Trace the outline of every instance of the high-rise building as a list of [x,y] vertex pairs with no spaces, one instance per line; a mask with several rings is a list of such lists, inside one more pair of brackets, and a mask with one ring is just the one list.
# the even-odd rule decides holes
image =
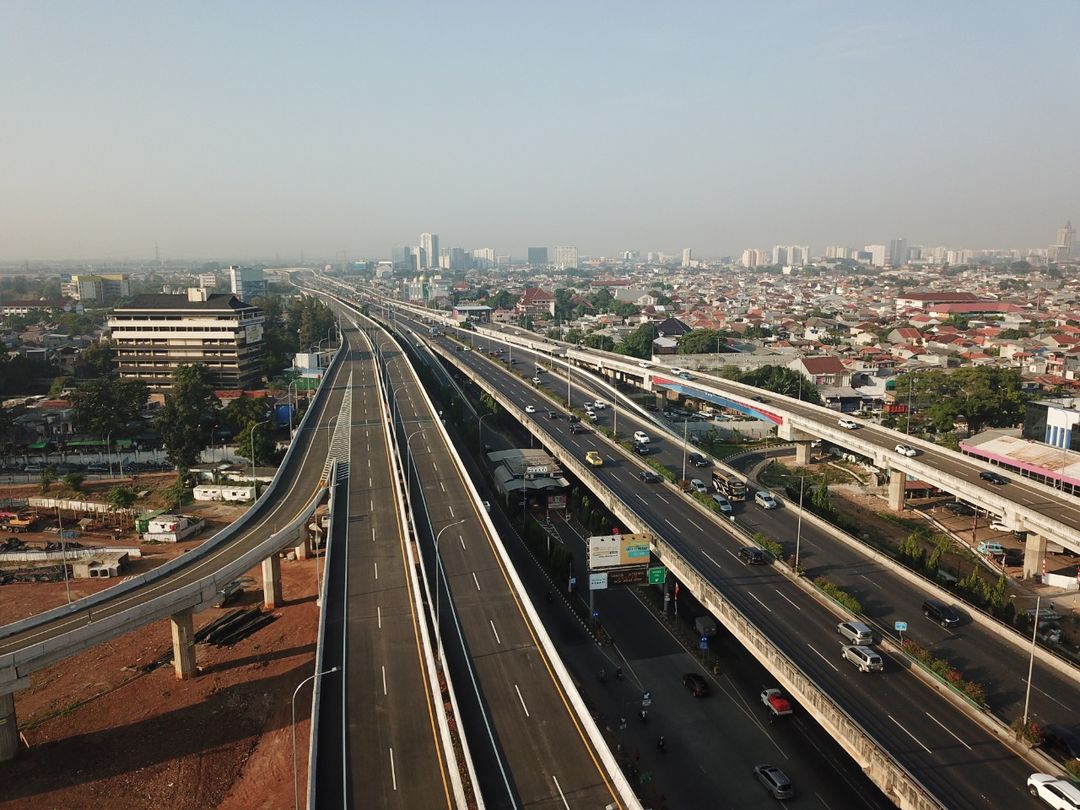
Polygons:
[[104,305],[126,297],[130,295],[129,281],[127,274],[106,274],[104,275],[73,275],[69,281],[62,283],[61,288],[62,295],[81,301],[85,305]]
[[890,240],[888,262],[891,267],[896,268],[904,266],[908,260],[908,250],[906,238],[900,237]]
[[1072,259],[1074,255],[1075,245],[1075,230],[1068,220],[1064,227],[1058,229],[1055,244],[1050,249],[1050,258],[1054,261],[1068,261]]
[[256,298],[267,294],[268,286],[261,269],[251,268],[241,268],[235,265],[228,268],[231,293],[244,302],[249,302]]
[[480,248],[471,250],[471,255],[475,266],[481,269],[491,267],[495,261],[495,251],[491,248]]
[[682,254],[681,267],[687,268],[691,266],[692,260],[692,248],[685,248],[682,250]]
[[788,264],[788,249],[786,246],[776,245],[772,250],[771,264],[782,266]]
[[824,257],[828,259],[845,259],[850,258],[850,248],[843,246],[828,246],[825,249]]
[[527,247],[527,261],[529,265],[538,266],[543,266],[548,264],[548,251],[547,247]]
[[554,263],[558,269],[578,269],[579,263],[578,248],[571,246],[556,246],[553,248],[554,254]]
[[422,233],[420,237],[420,247],[424,252],[424,263],[420,266],[423,270],[437,265],[440,254],[439,249],[439,239],[438,234],[428,233]]
[[115,350],[115,360],[120,379],[141,379],[154,389],[169,389],[173,386],[177,367],[182,364],[204,364],[209,371],[209,383],[216,388],[242,389],[256,386],[262,378],[264,312],[230,294],[210,294],[205,289],[191,288],[186,295],[151,294],[138,296],[130,304],[113,309],[108,321]]
[[885,245],[876,244],[878,245],[866,245],[863,251],[870,254],[870,264],[879,267],[883,267],[886,265],[887,253],[887,249]]
[[463,248],[457,247],[453,247],[449,249],[449,269],[452,271],[463,271],[467,269],[468,265],[468,257],[466,252]]

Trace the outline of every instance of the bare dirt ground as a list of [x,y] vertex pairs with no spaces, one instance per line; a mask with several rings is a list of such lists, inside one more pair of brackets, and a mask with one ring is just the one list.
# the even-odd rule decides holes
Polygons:
[[[70,658],[34,675],[31,687],[15,695],[20,730],[28,747],[14,762],[0,764],[0,808],[14,810],[171,807],[179,810],[268,808],[286,810],[293,802],[290,698],[296,685],[313,671],[317,622],[315,561],[282,561],[284,605],[273,612],[277,620],[229,648],[197,646],[198,678],[177,682],[170,663],[146,673],[139,668],[171,652],[169,622],[155,623]],[[66,601],[64,582],[7,585],[0,588],[0,623],[6,623]],[[142,545],[148,557],[136,562],[135,573],[159,564],[202,542],[202,538],[188,543]],[[300,783],[304,784],[311,691],[303,691],[297,701]],[[261,604],[261,591],[253,585],[226,609],[211,609],[195,616],[196,628],[205,625],[229,609]],[[71,580],[73,599],[105,588],[108,581]],[[223,526],[230,519],[219,510],[236,508],[213,504],[206,516]],[[247,574],[260,582],[261,572],[255,568]]]

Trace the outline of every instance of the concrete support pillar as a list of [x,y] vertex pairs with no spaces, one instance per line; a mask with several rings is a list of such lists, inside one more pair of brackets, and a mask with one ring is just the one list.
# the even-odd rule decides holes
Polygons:
[[894,511],[900,512],[904,509],[906,482],[906,474],[895,469],[891,469],[890,474],[888,495],[889,507]]
[[174,670],[177,679],[187,679],[196,676],[196,655],[194,639],[193,618],[193,612],[189,609],[170,616],[172,633]]
[[18,752],[19,738],[14,699],[14,693],[8,693],[0,696],[0,762],[5,762],[14,759]]
[[809,442],[795,442],[796,454],[795,458],[797,466],[805,466],[809,464],[811,459],[811,446]]
[[279,554],[275,553],[262,562],[264,600],[265,607],[273,609],[280,605],[283,599],[282,594],[280,559]]
[[1045,537],[1029,532],[1026,537],[1025,546],[1023,574],[1024,579],[1042,576],[1046,552],[1047,542]]

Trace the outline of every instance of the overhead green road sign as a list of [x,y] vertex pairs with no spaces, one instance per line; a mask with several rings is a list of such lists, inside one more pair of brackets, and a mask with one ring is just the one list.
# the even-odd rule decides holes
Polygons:
[[667,569],[663,566],[658,566],[648,568],[648,584],[653,585],[663,585],[666,579]]

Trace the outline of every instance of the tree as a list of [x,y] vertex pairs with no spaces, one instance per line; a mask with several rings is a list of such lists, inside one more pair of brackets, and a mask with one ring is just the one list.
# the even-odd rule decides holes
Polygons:
[[137,420],[148,398],[147,385],[139,380],[129,380],[115,381],[104,378],[91,381],[74,393],[73,400],[76,421],[81,431],[105,438],[110,433],[121,434],[128,423]]
[[78,473],[70,473],[63,476],[62,481],[63,486],[70,491],[76,493],[81,491],[83,483],[85,479],[85,475]]
[[832,505],[827,481],[824,475],[822,477],[820,483],[815,487],[811,501],[811,503],[816,513],[824,517],[830,517],[834,515],[835,511]]
[[501,290],[487,297],[486,304],[493,309],[512,309],[518,301],[518,297],[505,290]]
[[646,323],[639,327],[623,339],[614,349],[618,353],[643,359],[651,359],[653,353],[652,348],[653,341],[656,335],[656,327],[651,323]]
[[800,372],[781,366],[767,365],[744,372],[740,371],[735,366],[726,366],[721,369],[720,376],[786,396],[819,405],[823,404],[819,393],[813,382]]
[[119,485],[111,488],[107,494],[106,499],[110,506],[115,510],[122,510],[130,508],[137,501],[137,494],[132,488],[125,486]]
[[113,373],[115,353],[111,341],[106,340],[91,345],[82,350],[78,355],[77,370],[79,376],[88,377],[107,377]]
[[40,475],[40,489],[43,494],[48,492],[52,484],[56,481],[57,475],[56,465],[52,464],[48,464],[42,471]]
[[610,337],[597,332],[586,335],[581,344],[587,347],[603,351],[614,351],[615,345],[614,340]]
[[721,330],[705,329],[694,329],[678,338],[677,353],[684,354],[730,353],[734,351],[724,343],[729,334]]
[[266,398],[240,397],[230,401],[221,414],[225,424],[232,428],[235,433],[239,433],[250,425],[266,420],[269,414]]
[[250,461],[254,451],[254,463],[258,465],[268,465],[274,462],[275,443],[272,434],[272,425],[261,425],[256,422],[251,422],[246,425],[237,436],[237,453]]
[[209,439],[209,431],[216,402],[211,388],[207,381],[209,373],[205,365],[180,365],[175,372],[175,384],[159,414],[157,424],[163,440],[168,460],[178,468],[186,469],[194,465]]
[[187,484],[185,477],[185,471],[182,471],[171,485],[162,491],[162,496],[173,510],[178,510],[191,498],[191,489]]

